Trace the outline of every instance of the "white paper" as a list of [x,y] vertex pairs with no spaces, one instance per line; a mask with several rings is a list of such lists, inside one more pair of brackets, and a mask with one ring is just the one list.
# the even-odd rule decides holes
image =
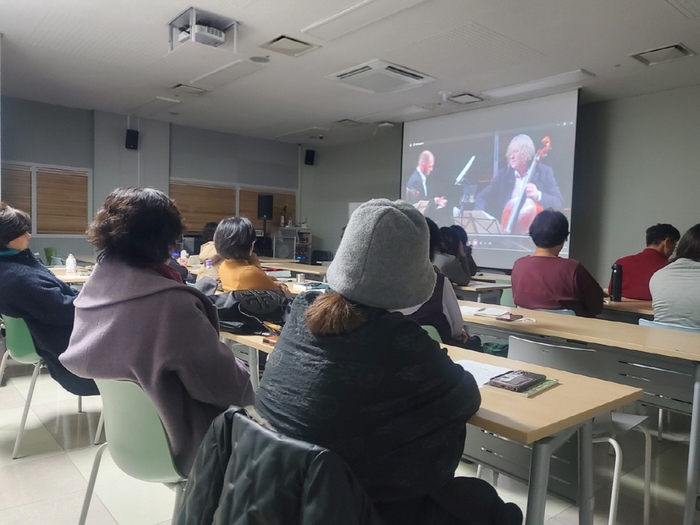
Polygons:
[[477,307],[465,306],[460,306],[460,310],[462,315],[476,315],[490,317],[497,317],[509,313],[509,310],[501,308],[485,307],[481,308]]
[[503,367],[496,366],[469,360],[460,360],[455,362],[473,375],[479,388],[487,384],[490,379],[499,375],[512,371],[512,369]]

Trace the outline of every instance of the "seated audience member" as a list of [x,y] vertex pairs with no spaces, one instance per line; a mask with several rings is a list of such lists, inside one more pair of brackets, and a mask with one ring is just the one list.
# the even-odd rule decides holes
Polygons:
[[460,243],[460,250],[463,250],[469,266],[471,277],[477,274],[478,268],[476,263],[472,255],[472,246],[470,245],[467,233],[463,227],[454,223],[450,228],[457,233]]
[[[668,259],[673,253],[680,237],[679,231],[670,224],[657,224],[646,229],[646,247],[642,252],[618,259],[615,263],[622,266],[622,297],[640,300],[651,300],[651,294],[649,288],[649,280],[653,274],[668,264]],[[608,293],[612,294],[611,283],[608,288]]]
[[655,321],[695,328],[700,328],[700,224],[697,224],[684,233],[678,244],[674,261],[656,272],[649,282]]
[[205,223],[205,225],[201,233],[202,241],[200,248],[199,258],[202,265],[207,259],[211,260],[214,267],[218,268],[223,260],[218,254],[213,239],[218,223],[212,222]]
[[439,270],[443,274],[454,284],[460,286],[464,286],[468,285],[471,279],[471,272],[470,265],[457,233],[449,227],[443,227],[439,229],[441,241],[441,248],[435,255],[433,263]]
[[172,249],[184,228],[180,213],[170,198],[156,189],[114,189],[88,228],[88,239],[101,253],[94,271],[76,301],[75,325],[68,349],[61,357],[62,363],[71,371],[83,377],[132,381],[140,385],[156,406],[169,438],[176,465],[185,476],[189,472],[198,448],[213,419],[232,404],[242,406],[252,402],[254,397],[247,369],[219,339],[219,323],[216,309],[208,298],[196,289],[183,284],[178,273],[167,265]]
[[517,306],[534,309],[571,309],[579,316],[594,317],[602,311],[604,295],[603,290],[590,273],[577,260],[560,258],[559,254],[569,234],[568,221],[562,213],[549,209],[537,215],[530,227],[529,233],[536,246],[534,254],[517,260],[514,264],[511,277],[514,302]]
[[378,199],[362,204],[353,214],[326,278],[333,291],[325,294],[313,291],[300,294],[292,304],[291,315],[270,357],[257,394],[255,410],[281,434],[329,448],[345,460],[388,525],[436,524],[441,523],[481,525],[521,523],[522,514],[514,504],[504,504],[492,486],[479,479],[453,477],[464,448],[466,422],[480,407],[480,393],[473,377],[448,357],[445,351],[417,324],[396,310],[425,302],[433,293],[436,277],[429,260],[429,234],[422,214],[405,201]]
[[31,220],[28,214],[0,201],[0,314],[23,319],[28,327],[37,353],[44,361],[52,377],[68,391],[77,395],[95,395],[99,393],[94,381],[75,376],[60,363],[59,356],[66,350],[73,327],[74,309],[73,302],[79,293],[60,280],[33,256],[28,248],[31,229]]
[[[480,338],[470,338],[465,330],[461,312],[455,292],[449,280],[438,271],[437,267],[432,267],[436,273],[436,283],[431,297],[425,302],[412,308],[399,310],[405,315],[419,324],[433,326],[438,332],[444,344],[456,345],[476,350],[481,350]],[[429,257],[432,262],[436,253],[441,247],[440,229],[432,219],[425,217],[429,231]]]
[[217,252],[224,260],[219,269],[219,274],[222,286],[224,292],[240,290],[282,290],[287,297],[292,297],[287,286],[272,279],[257,265],[251,263],[250,259],[253,254],[253,248],[256,238],[255,231],[252,224],[246,217],[229,217],[220,222],[214,235],[214,240]]

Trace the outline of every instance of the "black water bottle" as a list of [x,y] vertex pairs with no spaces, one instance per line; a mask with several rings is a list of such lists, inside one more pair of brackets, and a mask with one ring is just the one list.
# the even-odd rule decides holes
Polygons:
[[621,301],[622,295],[622,273],[623,269],[620,264],[612,264],[611,287],[611,301],[617,302]]

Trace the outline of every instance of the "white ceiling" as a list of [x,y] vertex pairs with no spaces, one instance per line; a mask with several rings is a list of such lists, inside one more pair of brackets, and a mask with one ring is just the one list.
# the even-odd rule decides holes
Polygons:
[[[630,58],[631,54],[681,42],[700,54],[700,0],[423,0],[198,0],[195,7],[240,21],[237,54],[233,53],[231,34],[221,49],[191,43],[168,54],[168,23],[191,5],[189,0],[0,0],[0,30],[2,38],[2,95],[73,107],[128,114],[155,97],[176,98],[170,87],[192,80],[234,61],[269,55],[270,62],[260,69],[198,97],[180,96],[181,103],[152,116],[158,120],[257,137],[323,145],[363,139],[386,129],[371,123],[349,128],[335,123],[343,118],[398,122],[464,110],[465,106],[443,101],[440,92],[480,94],[485,91],[585,68],[596,76],[583,82],[582,103],[613,99],[700,84],[700,55],[648,67]],[[323,77],[374,59],[386,60],[432,76],[438,80],[418,88],[397,93],[371,94],[349,89]],[[347,15],[348,24],[390,6],[412,6],[327,42],[300,30],[364,1],[367,5]],[[320,46],[317,50],[296,58],[258,47],[282,34]],[[518,99],[514,97],[471,104],[470,109]],[[382,116],[415,105],[410,117]],[[565,89],[561,87],[526,95],[531,97]]]

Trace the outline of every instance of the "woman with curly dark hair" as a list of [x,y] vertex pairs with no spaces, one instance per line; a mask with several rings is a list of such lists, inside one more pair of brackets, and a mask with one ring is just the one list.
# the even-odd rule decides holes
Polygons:
[[82,377],[127,380],[138,383],[155,404],[169,437],[176,464],[183,474],[188,474],[199,445],[212,420],[232,404],[242,406],[253,402],[253,393],[246,368],[219,339],[218,314],[208,298],[196,289],[184,285],[178,273],[167,265],[172,247],[185,229],[180,214],[170,197],[157,190],[127,188],[113,190],[88,228],[88,240],[102,252],[93,273],[76,301],[75,327],[68,348],[60,359],[67,368]]

